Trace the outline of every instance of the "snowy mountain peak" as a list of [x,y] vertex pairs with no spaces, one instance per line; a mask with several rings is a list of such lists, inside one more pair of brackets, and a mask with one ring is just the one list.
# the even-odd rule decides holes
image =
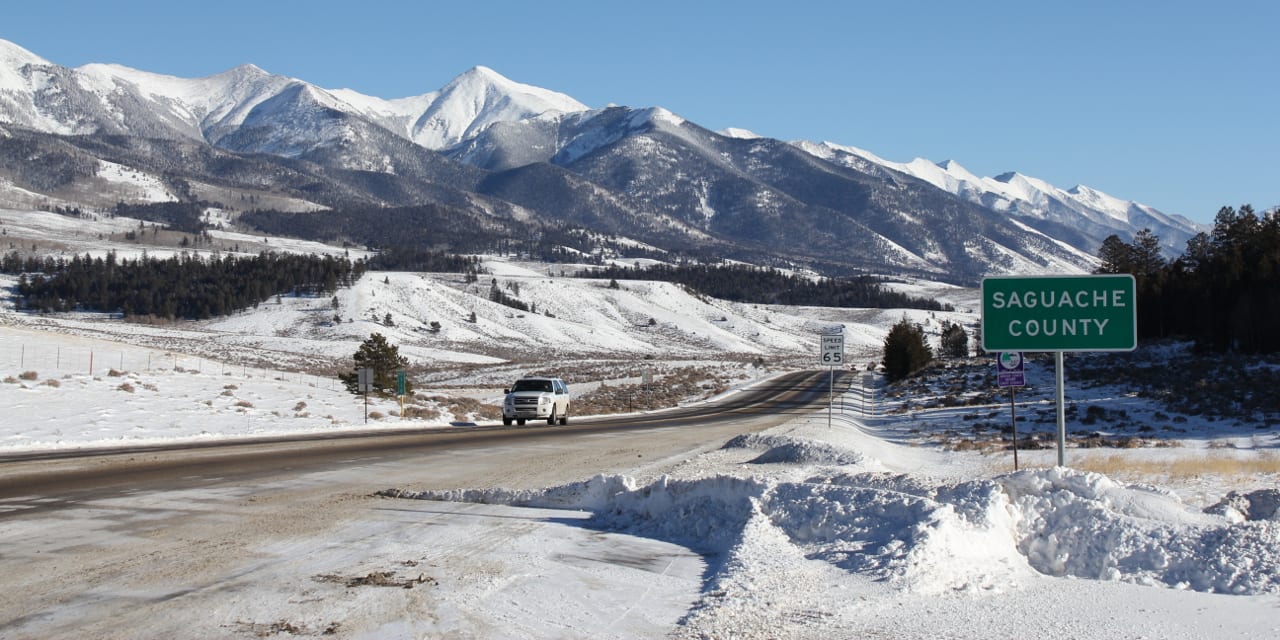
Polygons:
[[242,79],[258,79],[273,75],[254,64],[247,63],[235,67],[226,71],[210,76],[210,78],[220,78],[224,77]]
[[726,137],[740,139],[758,139],[764,137],[754,132],[746,129],[730,127],[716,132]]
[[15,91],[24,93],[30,91],[27,80],[21,70],[28,65],[41,66],[50,66],[51,63],[23,48],[11,42],[0,39],[0,91]]
[[486,83],[496,85],[515,85],[517,84],[491,68],[483,65],[476,65],[454,78],[448,85],[452,85],[461,83],[478,82]]
[[17,69],[27,64],[49,65],[51,63],[26,49],[12,42],[0,38],[0,66],[7,68]]
[[524,120],[550,112],[570,113],[589,110],[587,106],[564,94],[513,81],[487,67],[476,66],[453,79],[437,93],[421,96],[429,105],[412,125],[409,136],[414,142],[432,149],[447,148],[475,135],[495,123]]
[[670,111],[661,107],[649,107],[651,108],[637,109],[633,111],[632,122],[637,125],[646,124],[663,124],[672,125],[677,127],[685,123],[684,119]]

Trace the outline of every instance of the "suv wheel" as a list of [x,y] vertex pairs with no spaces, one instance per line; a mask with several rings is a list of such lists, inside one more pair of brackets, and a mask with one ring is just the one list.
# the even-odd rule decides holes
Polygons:
[[504,416],[502,420],[504,425],[509,426],[512,424],[513,420],[512,418]]
[[569,408],[566,405],[563,415],[560,416],[559,420],[559,424],[562,426],[567,425],[568,421]]
[[557,418],[556,413],[554,405],[550,414],[547,419],[547,425],[555,425]]

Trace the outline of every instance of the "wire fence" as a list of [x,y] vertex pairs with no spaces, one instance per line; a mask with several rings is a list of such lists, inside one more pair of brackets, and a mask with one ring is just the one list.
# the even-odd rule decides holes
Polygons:
[[45,379],[71,375],[100,376],[133,372],[164,373],[182,373],[215,375],[233,379],[262,379],[290,382],[321,389],[337,390],[341,383],[335,378],[318,376],[306,373],[263,368],[219,361],[202,357],[141,347],[121,346],[86,347],[62,345],[0,335],[0,378],[34,374]]

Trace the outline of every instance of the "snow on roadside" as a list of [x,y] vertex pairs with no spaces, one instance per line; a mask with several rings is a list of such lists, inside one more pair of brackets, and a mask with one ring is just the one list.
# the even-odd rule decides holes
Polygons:
[[[1280,526],[1269,492],[1255,492],[1216,509],[1197,510],[1183,503],[1176,494],[1148,486],[1119,484],[1102,475],[1063,468],[1028,470],[981,479],[935,479],[920,475],[865,470],[873,461],[845,447],[859,422],[847,419],[835,433],[812,427],[797,436],[795,424],[731,440],[724,448],[764,452],[732,471],[682,479],[665,476],[646,482],[615,475],[540,490],[512,491],[503,489],[431,491],[389,490],[397,497],[587,511],[593,514],[589,527],[681,544],[710,556],[712,570],[699,612],[732,594],[748,598],[749,585],[779,582],[778,572],[798,572],[876,581],[905,593],[1001,593],[1015,591],[1030,580],[1061,576],[1210,593],[1242,595],[1280,594]],[[1245,520],[1252,500],[1258,504],[1254,519]]]
[[1122,581],[1225,594],[1280,593],[1280,521],[1234,521],[1224,516],[1189,511],[1174,494],[1142,486],[1122,486],[1102,475],[1057,468],[1032,472],[1024,471],[1000,479],[1020,515],[1016,526],[1020,549],[1034,567],[1047,574]]
[[786,436],[751,433],[735,437],[725,444],[724,448],[764,449],[763,453],[749,462],[756,464],[783,463],[845,466],[866,463],[867,459],[861,452],[841,448],[825,442]]

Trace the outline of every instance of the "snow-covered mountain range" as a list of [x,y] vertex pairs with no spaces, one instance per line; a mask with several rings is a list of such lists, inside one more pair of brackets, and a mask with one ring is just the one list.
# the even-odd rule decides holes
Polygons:
[[1114,233],[1126,239],[1148,226],[1175,252],[1200,228],[1188,220],[1080,186],[1067,191],[1017,173],[981,179],[954,162],[893,163],[851,146],[770,140],[741,129],[715,133],[659,107],[592,109],[564,94],[514,82],[485,67],[474,67],[437,91],[387,101],[346,89],[330,90],[247,65],[205,78],[183,79],[112,65],[60,66],[0,39],[0,205],[19,206],[77,205],[101,208],[130,197],[102,188],[104,170],[122,167],[169,185],[169,197],[213,201],[234,210],[236,198],[292,209],[429,204],[452,207],[479,220],[497,217],[581,226],[679,251],[710,247],[724,257],[797,260],[828,270],[881,270],[923,273],[970,281],[986,273],[1088,270],[1101,240]]
[[1062,189],[1039,179],[1016,172],[1008,172],[995,177],[978,177],[953,160],[936,163],[924,158],[917,158],[907,163],[889,161],[863,149],[826,142],[819,144],[801,141],[796,144],[815,155],[846,166],[867,167],[868,163],[910,175],[972,202],[1009,214],[1043,230],[1053,229],[1057,232],[1069,232],[1073,227],[1086,238],[1116,234],[1126,238],[1136,230],[1149,227],[1162,238],[1167,249],[1180,253],[1188,239],[1202,229],[1184,217],[1167,214],[1147,205],[1115,197],[1083,185]]
[[180,135],[218,145],[238,131],[270,126],[289,130],[276,141],[293,140],[293,144],[266,145],[252,150],[294,156],[308,148],[299,143],[321,144],[344,132],[316,125],[338,113],[358,115],[417,144],[436,150],[451,146],[497,122],[519,120],[551,111],[584,111],[587,107],[565,95],[512,81],[480,65],[459,76],[439,91],[393,100],[367,96],[348,89],[327,90],[300,80],[273,75],[249,63],[206,78],[187,79],[161,75],[110,64],[90,64],[72,69],[58,66],[12,43],[0,39],[0,117],[7,123],[49,133],[81,135],[91,134]]

